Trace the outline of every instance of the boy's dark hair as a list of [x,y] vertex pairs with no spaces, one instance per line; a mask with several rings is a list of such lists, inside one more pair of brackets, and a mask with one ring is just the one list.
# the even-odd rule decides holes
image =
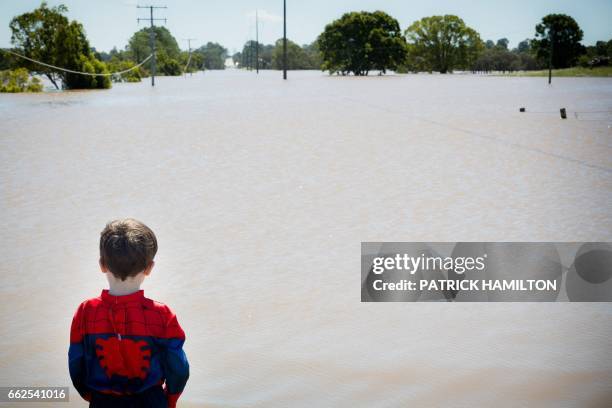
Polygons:
[[106,267],[115,277],[123,281],[130,277],[135,276],[149,266],[153,260],[158,249],[156,237],[152,230],[143,223],[133,219],[128,218],[126,219],[116,220],[109,222],[101,233],[100,242],[100,263]]

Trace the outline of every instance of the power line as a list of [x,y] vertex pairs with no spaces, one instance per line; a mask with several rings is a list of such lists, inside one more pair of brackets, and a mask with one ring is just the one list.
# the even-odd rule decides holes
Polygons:
[[[185,66],[184,71],[186,73],[188,67],[192,57],[191,49],[191,45],[190,45],[192,40],[195,40],[195,38],[187,38],[182,40],[188,42],[188,60]],[[189,74],[192,75],[192,73]]]
[[167,9],[167,6],[151,6],[153,5],[145,6],[138,6],[137,4],[137,8],[150,8],[150,18],[138,18],[137,20],[138,24],[142,19],[144,21],[149,20],[150,24],[150,45],[152,52],[153,59],[152,60],[151,83],[152,86],[155,86],[156,63],[155,46],[155,40],[154,21],[162,21],[167,22],[167,19],[155,18],[153,16],[154,9]]
[[[188,58],[188,59],[183,71],[184,71],[185,75],[187,73],[187,69],[190,63],[192,56],[190,52]],[[189,74],[192,75],[192,73]]]
[[538,147],[534,147],[511,141],[506,140],[501,136],[493,134],[480,132],[428,118],[422,116],[384,107],[379,105],[349,97],[341,97],[340,100],[345,100],[366,106],[392,114],[398,114],[404,116],[409,116],[417,120],[450,130],[460,132],[471,136],[488,140],[514,148],[537,153],[558,159],[563,160],[594,169],[609,173],[612,173],[612,168],[603,165],[593,164],[583,160],[569,156],[548,151]]
[[147,57],[142,61],[136,65],[130,68],[125,70],[108,73],[93,73],[77,71],[48,64],[11,51],[6,49],[1,51],[3,51],[16,56],[46,67],[70,73],[89,76],[105,76],[120,75],[128,72],[138,68],[148,61],[149,59],[153,57],[153,53]]

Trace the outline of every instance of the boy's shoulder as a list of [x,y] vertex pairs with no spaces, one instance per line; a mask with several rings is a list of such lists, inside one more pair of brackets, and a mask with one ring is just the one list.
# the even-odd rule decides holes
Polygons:
[[[147,309],[157,312],[164,316],[171,317],[175,316],[174,311],[166,304],[144,296],[144,295],[139,297],[130,299],[132,304],[137,303]],[[112,307],[113,302],[108,299],[108,291],[104,289],[99,296],[93,297],[85,300],[80,303],[77,309],[77,313],[87,312],[88,310],[100,308],[107,308]]]
[[113,309],[117,303],[122,303],[127,311],[127,315],[128,320],[136,322],[144,322],[146,327],[153,328],[157,327],[158,329],[148,329],[155,332],[156,336],[170,338],[184,338],[184,332],[178,323],[176,315],[172,309],[164,303],[145,297],[142,291],[135,294],[117,298],[109,295],[106,289],[99,296],[87,299],[80,304],[75,313],[73,321],[76,327],[82,328],[81,330],[85,332],[97,332],[106,331],[109,325],[108,318],[109,311]]

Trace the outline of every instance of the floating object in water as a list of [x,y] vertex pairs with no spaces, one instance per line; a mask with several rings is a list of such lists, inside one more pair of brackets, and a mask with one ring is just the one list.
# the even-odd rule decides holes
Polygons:
[[521,112],[525,112],[526,111],[525,107],[520,107],[519,111]]
[[560,115],[562,119],[567,119],[566,109],[565,108],[561,108],[560,111]]

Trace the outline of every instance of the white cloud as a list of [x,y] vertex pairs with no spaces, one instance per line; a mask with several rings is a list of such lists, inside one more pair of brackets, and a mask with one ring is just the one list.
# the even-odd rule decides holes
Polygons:
[[[257,12],[258,18],[260,22],[264,22],[275,23],[282,22],[282,16],[277,15],[269,12],[265,10],[258,10]],[[256,16],[256,11],[252,11],[252,12],[247,13],[247,17],[250,21],[254,21]]]

